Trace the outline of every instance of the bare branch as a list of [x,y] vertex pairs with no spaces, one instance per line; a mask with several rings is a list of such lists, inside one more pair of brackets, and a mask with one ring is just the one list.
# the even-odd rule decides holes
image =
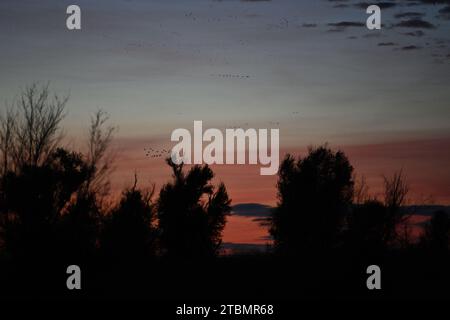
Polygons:
[[366,181],[366,179],[364,175],[360,176],[358,180],[355,174],[354,180],[355,181],[354,194],[354,203],[358,204],[362,204],[370,199],[369,192],[369,187]]
[[2,175],[5,175],[10,168],[12,156],[12,152],[14,141],[14,132],[16,128],[16,116],[12,108],[8,108],[3,116],[0,113],[0,139],[1,171]]
[[0,140],[2,156],[2,164],[3,170],[19,170],[25,165],[39,165],[45,163],[48,159],[49,155],[54,151],[62,136],[60,128],[60,124],[65,115],[64,112],[68,97],[60,98],[56,95],[52,98],[50,98],[49,84],[40,87],[34,84],[23,90],[20,96],[0,122],[1,127]]
[[401,207],[401,206],[405,204],[407,193],[408,195],[409,188],[406,180],[406,176],[404,175],[402,170],[394,173],[392,177],[388,178],[384,177],[384,184],[385,190],[384,194],[385,200],[385,204],[388,208],[393,209],[397,209]]
[[105,196],[109,191],[110,186],[108,178],[113,169],[112,165],[114,161],[114,153],[110,152],[109,149],[114,134],[117,128],[112,126],[106,126],[109,119],[108,114],[99,109],[91,119],[91,123],[88,140],[88,149],[87,160],[91,169],[91,177],[88,183],[88,188],[96,193],[100,196]]

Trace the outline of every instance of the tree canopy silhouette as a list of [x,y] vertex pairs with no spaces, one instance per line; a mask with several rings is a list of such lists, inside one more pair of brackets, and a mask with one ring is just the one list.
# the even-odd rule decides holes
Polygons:
[[393,245],[408,246],[410,243],[407,218],[411,215],[403,209],[409,188],[406,178],[401,169],[388,177],[383,177],[384,186],[383,197],[382,201],[368,195],[368,188],[365,184],[364,179],[362,179],[355,195],[355,203],[352,208],[347,217],[346,236],[346,245],[351,248],[366,252],[369,250],[376,252],[380,252]]
[[103,250],[107,257],[124,261],[128,261],[132,259],[140,259],[154,256],[157,251],[157,234],[154,205],[152,202],[153,193],[154,189],[147,191],[143,191],[136,188],[137,178],[135,179],[135,185],[131,188],[125,190],[122,195],[120,202],[105,219],[104,224],[104,228],[101,238],[101,245]]
[[49,155],[45,163],[39,166],[23,164],[18,172],[8,172],[2,179],[1,187],[2,195],[1,210],[4,216],[5,242],[7,247],[13,252],[23,254],[31,254],[35,252],[41,252],[47,248],[55,247],[55,227],[66,206],[70,201],[73,195],[80,187],[89,175],[87,166],[83,161],[81,155],[61,149],[57,149]]
[[21,257],[49,254],[59,256],[61,246],[67,245],[65,249],[72,249],[75,256],[86,256],[86,252],[92,252],[95,247],[100,215],[98,205],[99,189],[91,187],[104,182],[104,165],[99,165],[104,159],[113,131],[104,129],[106,116],[99,110],[92,122],[90,133],[89,150],[88,156],[62,148],[60,123],[64,117],[64,110],[67,98],[51,97],[48,85],[39,88],[36,84],[24,90],[18,99],[0,120],[0,145],[2,172],[0,179],[0,226],[4,247],[13,255]]
[[208,165],[192,167],[185,175],[183,171],[183,164],[177,165],[168,158],[167,163],[171,166],[173,173],[173,181],[165,185],[161,189],[157,206],[161,241],[169,256],[181,258],[200,258],[211,257],[218,253],[227,216],[231,210],[230,205],[231,201],[229,198],[224,184],[220,183],[216,190],[210,183],[214,175],[212,171]]
[[296,160],[289,154],[280,165],[278,187],[278,207],[273,211],[270,232],[274,238],[276,247],[279,252],[294,254],[311,250],[325,250],[332,247],[341,228],[344,216],[352,204],[354,182],[352,177],[353,169],[344,153],[340,151],[334,152],[326,146],[315,148],[310,148],[307,157]]

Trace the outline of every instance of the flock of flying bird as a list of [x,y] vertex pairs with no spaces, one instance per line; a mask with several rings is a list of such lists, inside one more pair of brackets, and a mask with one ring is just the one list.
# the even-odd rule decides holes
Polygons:
[[155,158],[161,158],[164,156],[169,156],[171,152],[171,151],[167,149],[145,148],[144,149],[144,150],[146,157]]
[[[165,159],[171,155],[171,152],[170,148],[164,148],[148,147],[150,148],[145,148],[143,149],[146,157],[148,157],[154,159],[164,158]],[[251,125],[247,122],[239,124],[234,124],[226,125],[225,128],[228,129],[242,129],[247,130],[250,126]],[[280,121],[268,121],[267,123],[270,127],[274,127],[282,125]],[[291,117],[293,118],[298,116],[300,112],[296,111],[292,111],[294,112],[290,112]]]
[[[197,16],[192,12],[184,13],[185,18],[196,22],[203,21],[203,20],[209,23],[219,23],[229,19],[237,20],[240,17],[229,15],[223,18],[204,18]],[[155,158],[162,158],[170,155],[171,151],[164,148],[160,149],[154,148],[144,148],[144,150],[146,157]],[[251,75],[235,73],[211,73],[210,76],[225,79],[249,79]],[[291,24],[288,19],[283,18],[274,24],[266,25],[266,29],[270,30],[275,29],[285,29],[289,28]],[[147,46],[151,46],[150,44],[146,44],[141,41],[129,43],[125,49],[128,54],[130,50],[137,49],[141,49]],[[231,128],[235,129],[240,128],[248,128],[248,123],[245,124],[228,126],[227,128]],[[219,62],[220,58],[210,56],[209,61],[210,63]],[[299,114],[298,110],[290,113],[291,118],[295,120]],[[271,126],[280,126],[280,121],[271,121],[267,123]],[[179,37],[180,33],[172,32],[170,36],[175,36]],[[240,45],[249,45],[242,40],[238,41]],[[195,52],[200,55],[200,48],[196,48]],[[228,60],[222,61],[227,65],[229,64]],[[223,48],[219,52],[224,52],[225,48]],[[161,44],[162,47],[166,47],[166,44]],[[158,27],[163,28],[162,23]],[[435,54],[432,56],[436,57],[439,55]],[[441,44],[441,46],[445,46],[445,44]],[[310,26],[315,26],[316,24]]]
[[[139,41],[128,43],[124,49],[127,55],[133,51],[149,47],[166,49],[171,48],[170,54],[180,55],[187,54],[194,56],[201,54],[201,49],[199,45],[187,46],[180,41],[181,33],[170,30],[165,30],[163,23],[159,23],[159,29],[166,34],[166,41],[162,41],[158,43],[146,43]],[[254,17],[259,17],[262,15],[251,12],[246,9],[239,14],[226,14],[220,17],[207,16],[190,11],[181,13],[187,21],[198,23],[227,23],[233,25],[240,23],[244,23],[241,18]],[[289,29],[292,27],[313,28],[319,26],[315,23],[308,23],[298,24],[297,17],[292,17],[292,21],[285,17],[280,17],[271,23],[265,25],[266,30],[280,30]],[[229,59],[231,55],[224,55],[225,51],[229,49],[226,44],[217,43],[216,47],[218,56],[210,50],[206,54],[210,57],[205,59],[210,65],[215,66],[220,65],[225,66],[230,65]],[[210,76],[222,79],[239,80],[249,79],[251,76],[246,74],[223,72],[218,73],[211,73]],[[450,58],[450,53],[435,52],[431,55],[435,59],[445,60],[445,58]],[[425,33],[420,30],[414,32],[404,33],[402,34],[420,37]],[[174,36],[178,38],[177,42],[171,45],[167,42]],[[249,46],[248,41],[238,40],[238,43],[243,46]],[[435,49],[446,49],[447,43],[442,43]],[[356,39],[356,36],[349,36],[348,39]],[[216,6],[213,4],[209,4],[211,9]],[[103,37],[114,38],[104,34]],[[420,48],[417,45],[413,48]],[[406,46],[404,50],[409,49]],[[383,46],[384,42],[379,45]]]

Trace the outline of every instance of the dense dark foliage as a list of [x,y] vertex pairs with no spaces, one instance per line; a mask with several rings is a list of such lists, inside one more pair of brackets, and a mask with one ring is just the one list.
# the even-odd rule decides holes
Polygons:
[[278,190],[279,204],[273,214],[271,232],[278,250],[289,254],[302,253],[306,250],[327,250],[335,246],[338,234],[341,229],[345,215],[350,209],[353,196],[353,182],[352,177],[353,169],[344,153],[340,152],[335,153],[325,147],[320,147],[316,149],[310,149],[308,156],[296,161],[293,157],[288,155],[282,163],[279,172]]
[[161,190],[158,202],[158,217],[162,243],[168,254],[174,257],[196,258],[209,257],[217,254],[221,244],[221,234],[225,225],[226,215],[231,211],[230,202],[224,184],[220,184],[215,192],[210,182],[214,175],[212,171],[207,165],[192,167],[187,174],[182,173],[182,165],[177,165],[168,159],[168,164],[172,167],[174,181],[165,185]]

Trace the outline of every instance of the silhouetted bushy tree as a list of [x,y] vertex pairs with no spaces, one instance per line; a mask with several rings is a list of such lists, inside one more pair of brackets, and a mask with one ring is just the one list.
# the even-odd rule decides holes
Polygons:
[[209,166],[195,166],[190,169],[187,174],[183,174],[183,165],[176,165],[169,158],[168,163],[172,168],[174,181],[165,185],[161,190],[158,205],[158,217],[162,243],[169,256],[180,258],[201,258],[214,256],[218,251],[221,241],[222,231],[226,222],[226,215],[230,214],[230,201],[224,184],[220,184],[216,191],[210,182],[214,175]]
[[81,155],[62,149],[57,149],[49,156],[45,163],[40,166],[24,164],[15,172],[10,171],[2,178],[1,189],[2,193],[1,210],[4,216],[3,225],[5,236],[5,247],[14,253],[21,255],[31,255],[55,247],[56,242],[56,226],[62,213],[71,200],[73,195],[81,186],[89,174]]
[[151,257],[156,253],[156,249],[157,232],[155,224],[155,217],[154,206],[152,202],[153,190],[149,191],[143,191],[136,189],[136,185],[132,188],[128,189],[123,192],[119,205],[105,218],[104,227],[101,238],[101,243],[102,249],[107,257],[124,261],[131,259],[141,259]]
[[340,151],[335,152],[325,146],[310,148],[308,156],[297,160],[288,155],[280,165],[278,185],[278,206],[273,212],[270,232],[274,238],[276,247],[278,251],[291,254],[298,253],[302,250],[329,249],[336,243],[336,238],[341,228],[343,219],[352,202],[354,183],[352,177],[353,169],[344,153]]
[[83,191],[79,191],[74,198],[68,205],[61,216],[57,225],[57,240],[59,250],[58,255],[67,261],[76,262],[84,262],[94,257],[97,248],[98,234],[102,216],[102,212],[96,200],[95,194]]

